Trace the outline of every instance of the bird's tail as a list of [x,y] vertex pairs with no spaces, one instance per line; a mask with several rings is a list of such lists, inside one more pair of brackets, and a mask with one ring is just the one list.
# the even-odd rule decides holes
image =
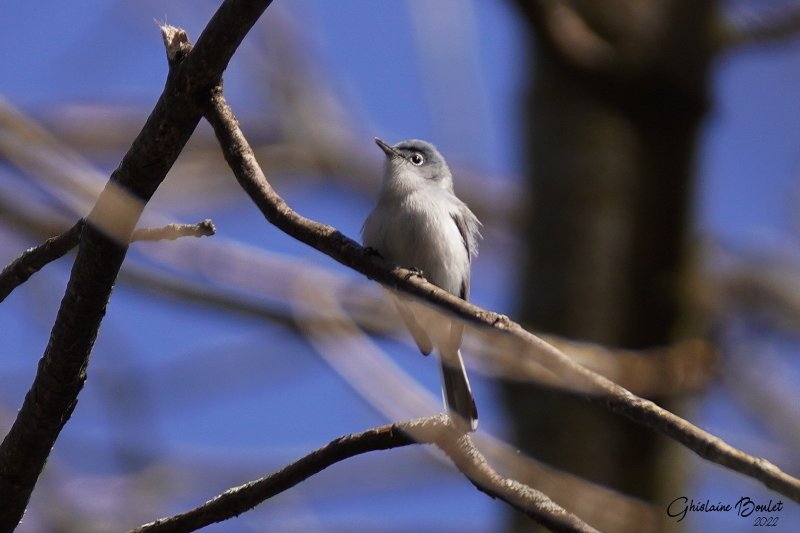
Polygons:
[[476,431],[478,423],[478,415],[476,406],[462,358],[459,350],[444,350],[440,351],[441,363],[443,397],[448,413],[455,424],[466,431]]

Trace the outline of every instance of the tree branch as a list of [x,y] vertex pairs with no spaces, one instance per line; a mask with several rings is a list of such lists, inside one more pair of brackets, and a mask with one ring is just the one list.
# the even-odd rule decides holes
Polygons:
[[6,266],[0,274],[0,302],[4,301],[7,296],[17,287],[27,281],[32,275],[51,262],[63,256],[78,244],[84,221],[80,220],[68,230],[61,234],[50,238],[40,245],[28,249]]
[[478,307],[444,291],[408,270],[391,264],[368,252],[357,243],[330,226],[309,219],[293,211],[269,184],[219,87],[212,94],[205,116],[214,129],[226,159],[238,181],[269,222],[293,237],[315,248],[341,263],[388,287],[404,292],[456,317],[485,333],[487,328],[508,344],[515,343],[513,348],[535,355],[542,366],[590,395],[592,400],[606,404],[610,409],[677,441],[706,459],[761,481],[768,487],[796,501],[800,501],[800,480],[785,473],[768,461],[747,454],[650,401],[638,397],[619,385],[581,366],[555,347],[529,332],[507,317]]
[[[28,249],[6,266],[0,274],[0,302],[4,301],[7,296],[17,287],[25,282],[35,273],[48,264],[62,257],[72,249],[79,244],[81,233],[85,222],[82,218],[70,229],[59,235],[48,239],[40,245]],[[198,237],[215,235],[216,230],[210,218],[195,224],[171,224],[157,228],[141,228],[134,231],[129,242],[142,241],[173,240],[186,236]]]
[[504,478],[491,468],[469,436],[457,431],[445,415],[431,417],[387,425],[339,438],[273,474],[228,490],[202,505],[184,513],[161,519],[134,529],[129,533],[171,533],[192,531],[237,516],[270,498],[294,486],[334,464],[351,457],[372,451],[385,450],[420,443],[434,444],[445,452],[461,471],[478,489],[492,497],[500,499],[529,516],[537,522],[554,531],[596,531],[577,517],[561,508],[542,493],[511,479]]
[[142,241],[175,240],[182,237],[195,237],[212,236],[216,233],[216,229],[213,223],[209,218],[195,224],[179,224],[175,223],[156,228],[140,228],[135,230],[132,235],[130,240],[131,242]]
[[269,4],[271,0],[225,0],[210,21],[193,50],[181,63],[170,69],[164,90],[146,123],[110,179],[87,220],[68,284],[48,344],[40,361],[35,379],[11,428],[0,447],[0,531],[12,531],[21,519],[39,475],[62,428],[70,417],[84,383],[90,354],[118,272],[128,248],[97,228],[94,222],[118,216],[114,209],[119,203],[112,201],[115,189],[123,189],[142,202],[129,207],[125,216],[118,217],[120,234],[129,237],[145,203],[149,200],[177,158],[200,120],[202,113],[197,103],[207,100],[210,90],[217,85],[231,57],[246,34]]

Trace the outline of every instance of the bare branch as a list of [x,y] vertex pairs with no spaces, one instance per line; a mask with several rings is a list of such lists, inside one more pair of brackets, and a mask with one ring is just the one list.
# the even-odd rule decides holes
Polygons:
[[0,531],[12,531],[21,519],[37,480],[61,430],[70,417],[86,378],[89,357],[116,278],[127,251],[126,245],[119,243],[93,225],[93,220],[112,216],[114,203],[108,200],[115,186],[142,200],[122,217],[118,226],[127,241],[144,205],[155,192],[198,124],[202,114],[196,103],[205,100],[210,91],[218,82],[231,57],[248,31],[271,2],[267,0],[225,0],[210,21],[193,50],[182,62],[170,70],[164,90],[146,123],[128,151],[95,205],[81,234],[80,244],[63,300],[35,378],[13,425],[0,446]]
[[[48,264],[62,257],[78,244],[85,223],[82,219],[67,231],[57,236],[50,238],[40,245],[28,249],[4,268],[0,275],[0,302],[4,301],[7,296],[17,287],[25,282],[35,273]],[[216,230],[210,218],[195,224],[171,224],[157,228],[141,228],[134,231],[130,238],[130,242],[139,241],[175,240],[182,237],[198,237],[214,235]]]
[[157,228],[141,228],[134,231],[131,237],[131,242],[142,241],[175,240],[182,237],[195,237],[212,236],[216,233],[216,229],[213,223],[210,219],[206,219],[196,224],[171,224]]
[[188,55],[192,48],[188,35],[184,30],[163,23],[160,27],[169,65],[175,65],[179,63]]
[[652,402],[636,396],[626,389],[578,364],[561,351],[523,328],[505,316],[482,309],[444,291],[408,270],[388,263],[363,249],[360,245],[334,228],[309,219],[293,211],[268,183],[220,88],[212,96],[206,115],[220,142],[224,155],[240,184],[269,221],[288,234],[386,286],[409,294],[461,319],[475,330],[486,332],[486,327],[511,349],[518,349],[535,355],[540,364],[555,375],[591,395],[593,400],[604,403],[612,410],[679,442],[706,459],[756,479],[772,489],[800,502],[800,480],[785,473],[764,459],[747,454]]
[[504,478],[492,469],[468,435],[459,433],[444,414],[432,417],[387,425],[339,438],[322,447],[275,473],[224,492],[201,506],[181,514],[161,519],[134,529],[129,533],[168,533],[193,531],[208,525],[234,517],[305,480],[337,462],[371,451],[384,450],[420,443],[434,444],[444,451],[463,473],[478,489],[494,498],[499,498],[553,531],[596,531],[575,516],[559,507],[545,495],[512,479]]
[[4,301],[7,296],[18,286],[24,283],[35,273],[49,263],[63,256],[78,244],[84,222],[81,220],[64,233],[48,239],[40,245],[28,249],[6,266],[0,274],[0,302]]

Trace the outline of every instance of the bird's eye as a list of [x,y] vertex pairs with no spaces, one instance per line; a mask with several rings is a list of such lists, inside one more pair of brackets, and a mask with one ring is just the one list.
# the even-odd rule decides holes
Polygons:
[[422,165],[424,161],[424,159],[422,155],[418,153],[413,153],[409,158],[409,160],[413,165],[418,166]]

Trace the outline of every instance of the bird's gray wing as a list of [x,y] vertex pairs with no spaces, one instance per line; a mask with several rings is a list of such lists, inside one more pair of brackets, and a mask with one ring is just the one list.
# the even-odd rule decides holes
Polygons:
[[451,217],[457,228],[462,238],[462,241],[466,250],[468,258],[471,259],[473,253],[474,239],[471,234],[465,218],[462,213],[451,212]]
[[[471,212],[467,211],[472,219],[468,219],[463,212],[457,212],[451,213],[451,217],[457,228],[460,233],[469,261],[476,252],[475,234],[477,231],[477,220]],[[453,321],[451,325],[448,341],[448,347],[451,351],[460,349],[464,326],[460,321]],[[469,301],[470,281],[470,273],[468,269],[465,275],[461,282],[458,296],[465,301]],[[468,226],[471,223],[475,225],[472,227]]]
[[409,303],[398,297],[395,300],[397,310],[406,326],[412,335],[418,347],[423,354],[427,356],[433,351],[433,344],[430,337],[417,320]]
[[456,199],[459,204],[455,210],[451,211],[450,215],[459,232],[468,255],[468,259],[471,261],[472,257],[477,256],[478,252],[478,240],[481,236],[480,231],[481,223],[466,205]]

